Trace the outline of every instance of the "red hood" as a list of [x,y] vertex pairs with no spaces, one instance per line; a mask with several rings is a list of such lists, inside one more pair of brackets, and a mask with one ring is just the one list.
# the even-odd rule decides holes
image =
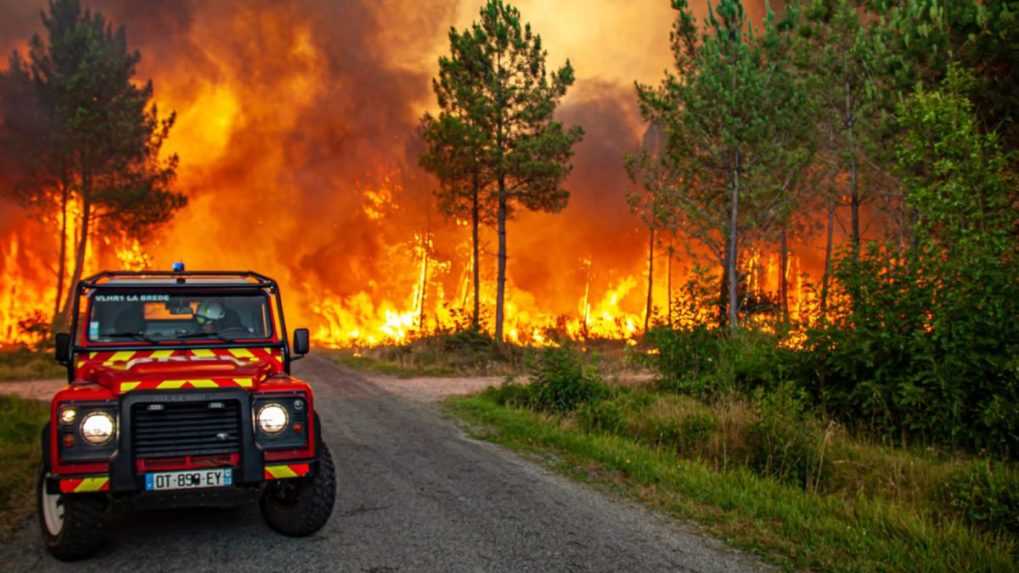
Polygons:
[[279,348],[206,348],[185,350],[161,348],[139,351],[109,350],[82,352],[75,357],[75,381],[100,384],[116,394],[137,390],[237,387],[254,390],[269,376],[282,372],[282,354]]

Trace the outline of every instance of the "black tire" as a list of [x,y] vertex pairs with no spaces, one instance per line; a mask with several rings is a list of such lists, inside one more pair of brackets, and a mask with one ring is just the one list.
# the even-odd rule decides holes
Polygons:
[[321,441],[319,447],[318,467],[310,478],[273,480],[267,484],[260,501],[260,507],[264,518],[270,527],[281,534],[293,537],[302,537],[310,535],[321,529],[328,521],[332,513],[335,501],[336,487],[335,469],[328,447]]
[[63,495],[58,493],[58,503],[63,509],[62,523],[55,535],[47,525],[43,507],[46,490],[45,477],[46,473],[45,465],[41,465],[37,483],[37,510],[41,534],[47,550],[56,558],[63,561],[73,561],[91,556],[105,544],[107,537],[107,525],[108,501],[105,495],[93,494]]

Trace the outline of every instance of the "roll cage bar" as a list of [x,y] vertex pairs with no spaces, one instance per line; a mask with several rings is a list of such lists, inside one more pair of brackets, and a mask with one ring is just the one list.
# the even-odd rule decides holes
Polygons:
[[[79,284],[79,288],[97,288],[103,286],[122,286],[110,284],[116,279],[127,278],[147,279],[152,278],[175,278],[177,284],[187,284],[187,277],[204,278],[222,278],[226,284],[218,285],[223,286],[230,283],[231,279],[240,279],[244,281],[244,286],[263,287],[278,289],[278,284],[274,279],[252,271],[187,271],[181,272],[144,270],[146,271],[104,271],[83,279]],[[192,286],[217,286],[217,283],[205,283]],[[172,286],[170,285],[151,285],[155,286]],[[145,286],[143,285],[130,285],[134,286]]]

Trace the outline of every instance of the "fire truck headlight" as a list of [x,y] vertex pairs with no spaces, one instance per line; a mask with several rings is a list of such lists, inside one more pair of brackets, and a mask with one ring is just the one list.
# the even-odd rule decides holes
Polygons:
[[262,431],[268,434],[277,434],[284,430],[288,424],[289,418],[287,411],[283,406],[277,403],[271,403],[263,406],[259,409],[257,416],[259,427]]
[[106,412],[102,411],[95,411],[86,415],[81,422],[80,431],[81,436],[90,444],[98,446],[108,443],[112,438],[114,434],[115,422],[112,416]]

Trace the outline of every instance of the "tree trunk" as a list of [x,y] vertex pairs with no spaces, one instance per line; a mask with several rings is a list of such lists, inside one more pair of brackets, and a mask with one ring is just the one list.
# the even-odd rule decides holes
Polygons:
[[[505,164],[504,117],[507,97],[505,93],[506,85],[498,84],[495,90],[497,108],[496,135],[495,139],[496,163],[495,173],[497,178],[498,192],[497,230],[498,238],[497,287],[495,338],[496,342],[502,344],[504,336],[504,312],[506,273],[507,243],[506,239],[507,209],[506,168]],[[497,51],[496,56],[496,77],[501,78],[503,74],[502,65],[502,51]]]
[[648,283],[644,323],[644,334],[648,332],[652,310],[653,301],[654,246],[655,234],[655,230],[653,226],[649,228],[648,270]]
[[834,218],[836,205],[834,201],[831,201],[828,206],[825,250],[821,292],[820,297],[820,313],[822,318],[826,317],[827,311],[831,274],[834,225]]
[[480,329],[480,281],[479,258],[479,225],[480,221],[479,194],[479,185],[477,172],[473,174],[472,202],[472,233],[473,267],[473,304],[472,327],[475,331]]
[[66,236],[67,231],[68,203],[70,198],[69,193],[69,188],[65,182],[61,187],[61,220],[58,262],[57,269],[57,281],[56,292],[53,311],[51,322],[51,328],[54,333],[64,329],[65,325],[61,319],[61,313],[66,271],[67,241]]
[[726,328],[728,321],[728,314],[727,309],[729,273],[729,259],[728,238],[726,238],[726,243],[722,260],[722,272],[718,302],[718,319],[720,328]]
[[427,299],[428,269],[430,258],[429,250],[430,234],[430,230],[427,230],[422,240],[422,267],[419,290],[420,294],[419,299],[419,314],[418,327],[419,335],[424,333],[424,324],[426,312],[425,307]]
[[861,232],[860,213],[861,199],[859,194],[858,181],[858,165],[855,157],[851,160],[850,167],[850,203],[851,225],[850,229],[851,235],[850,239],[852,255],[854,261],[859,261],[861,242]]
[[850,231],[851,255],[854,262],[859,260],[861,236],[859,212],[861,201],[858,184],[859,170],[857,151],[855,144],[855,113],[852,85],[847,77],[844,86],[845,92],[844,125],[850,156],[849,162],[851,227]]
[[671,245],[668,250],[667,269],[667,323],[670,329],[673,327],[672,308],[672,262],[674,251]]
[[781,230],[780,241],[779,282],[779,288],[780,306],[783,323],[788,324],[790,319],[789,312],[788,289],[788,279],[787,275],[788,267],[788,234],[787,229],[784,225]]
[[507,195],[504,175],[499,174],[498,183],[498,252],[497,285],[495,338],[497,342],[503,342],[504,326],[504,309],[506,274],[507,244],[506,236],[507,212]]
[[738,317],[739,308],[738,301],[739,277],[737,272],[738,256],[738,233],[737,229],[739,208],[740,181],[739,179],[741,164],[740,152],[735,153],[735,166],[733,172],[732,192],[730,210],[730,227],[728,235],[729,242],[728,247],[728,276],[729,280],[728,291],[728,309],[729,327],[734,330],[739,328]]
[[77,242],[75,259],[71,277],[68,287],[68,295],[64,302],[64,306],[60,314],[66,324],[72,324],[71,315],[74,300],[77,296],[77,284],[81,280],[84,267],[90,230],[91,210],[92,206],[89,194],[86,190],[89,184],[83,181],[82,197],[82,210],[79,224],[80,232]]

